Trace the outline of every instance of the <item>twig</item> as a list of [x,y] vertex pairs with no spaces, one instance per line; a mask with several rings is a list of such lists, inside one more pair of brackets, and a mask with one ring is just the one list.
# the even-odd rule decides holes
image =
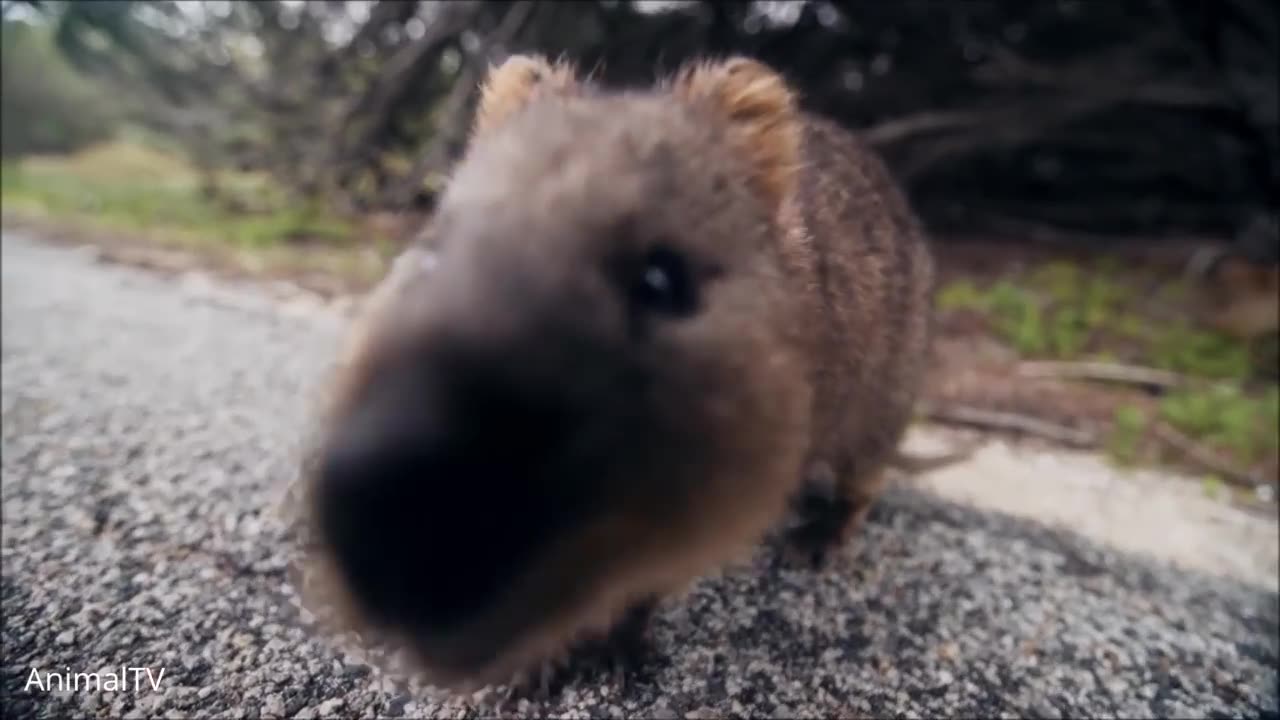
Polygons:
[[930,420],[951,424],[966,425],[985,429],[1021,432],[1080,448],[1092,448],[1097,446],[1098,440],[1095,434],[1089,431],[1052,423],[1026,415],[962,405],[947,405],[925,407],[923,415]]
[[869,144],[879,147],[903,141],[917,135],[948,130],[958,127],[971,127],[994,120],[991,114],[975,111],[928,111],[890,119],[860,131],[861,137]]
[[470,115],[468,101],[480,92],[476,84],[489,68],[482,57],[496,50],[501,51],[520,33],[536,8],[532,2],[522,2],[514,5],[504,16],[497,28],[484,38],[482,48],[476,52],[470,53],[454,79],[453,84],[440,106],[440,118],[433,140],[408,173],[388,195],[389,204],[402,209],[410,206],[415,196],[422,190],[423,182],[431,172],[443,169],[448,159],[451,145],[466,134]]
[[1087,361],[1074,362],[1064,361],[1028,361],[1020,364],[1017,371],[1020,376],[1030,378],[1058,378],[1102,381],[1152,386],[1164,389],[1182,386],[1188,383],[1188,379],[1178,373],[1146,367],[1105,362]]
[[1212,450],[1168,425],[1164,423],[1157,423],[1153,428],[1155,437],[1204,469],[1218,474],[1225,480],[1251,490],[1265,483],[1262,479],[1225,461]]
[[1021,240],[1033,243],[1039,243],[1083,246],[1105,244],[1113,247],[1117,238],[1113,235],[1101,234],[1075,229],[1070,229],[1052,224],[1023,218],[1003,212],[987,211],[974,212],[974,217],[993,230],[1017,237]]
[[337,139],[332,146],[329,162],[354,169],[369,152],[369,144],[391,120],[391,111],[404,94],[421,79],[422,69],[427,60],[443,49],[447,41],[464,30],[481,12],[484,3],[452,3],[446,5],[420,38],[404,45],[387,60],[375,80],[360,94],[351,99],[343,110],[333,137]]

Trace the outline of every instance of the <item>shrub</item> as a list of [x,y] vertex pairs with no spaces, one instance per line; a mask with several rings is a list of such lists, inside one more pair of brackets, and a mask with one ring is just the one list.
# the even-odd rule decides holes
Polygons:
[[87,80],[70,68],[53,46],[46,26],[14,21],[0,23],[0,81],[4,85],[0,98],[0,154],[9,159],[27,155],[69,153],[110,137],[114,131],[118,117],[105,96]]

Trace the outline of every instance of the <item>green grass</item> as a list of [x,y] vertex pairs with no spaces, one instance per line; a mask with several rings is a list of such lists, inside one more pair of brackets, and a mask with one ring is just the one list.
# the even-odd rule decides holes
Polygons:
[[1280,425],[1280,387],[1273,385],[1261,393],[1247,394],[1239,383],[1217,383],[1202,389],[1177,391],[1163,398],[1160,405],[1160,416],[1174,427],[1189,435],[1227,450],[1240,464],[1251,465],[1277,452],[1280,441],[1277,437],[1277,429]]
[[1113,277],[1116,271],[1105,268],[1087,273],[1082,269],[1069,263],[1054,262],[1035,269],[1023,277],[1001,280],[985,288],[978,288],[972,281],[962,280],[940,289],[938,305],[941,310],[967,310],[979,312],[989,318],[996,333],[1025,356],[1074,359],[1084,355],[1100,332],[1108,330],[1130,335],[1141,335],[1145,330],[1139,320],[1124,312],[1131,298],[1130,289]]
[[1207,497],[1214,500],[1220,499],[1224,494],[1224,484],[1220,477],[1216,475],[1208,475],[1202,479],[1201,485],[1203,494]]
[[[1116,411],[1106,443],[1107,452],[1118,464],[1136,463],[1148,423],[1159,420],[1249,466],[1274,457],[1280,450],[1280,384],[1252,377],[1256,364],[1247,342],[1186,321],[1185,317],[1160,321],[1144,312],[1133,288],[1134,272],[1123,276],[1117,264],[1104,262],[1088,268],[1064,262],[1050,262],[1020,274],[980,286],[971,280],[958,280],[941,288],[937,298],[938,311],[978,313],[996,335],[1026,359],[1097,360],[1134,363],[1169,370],[1206,381],[1161,397],[1157,411],[1149,413],[1137,406],[1121,405]],[[1161,286],[1158,299],[1171,307],[1186,302],[1188,288],[1176,282]]]
[[352,238],[352,226],[318,208],[293,205],[265,176],[246,173],[225,173],[219,178],[224,195],[232,200],[234,211],[225,203],[214,202],[202,193],[198,174],[180,157],[137,142],[119,141],[93,147],[71,156],[30,158],[18,164],[5,164],[0,182],[0,192],[6,211],[29,216],[85,221],[96,227],[128,232],[179,244],[214,243],[245,249],[265,248],[299,242],[339,244]]
[[1137,458],[1141,441],[1149,421],[1141,408],[1126,405],[1117,408],[1111,433],[1107,439],[1106,448],[1109,454],[1119,465],[1132,465]]
[[[982,288],[970,280],[958,280],[940,289],[936,306],[941,312],[964,311],[978,312],[988,320],[995,333],[1026,357],[1061,360],[1115,358],[1115,347],[1125,346],[1131,361],[1201,377],[1244,380],[1252,371],[1250,348],[1245,341],[1180,320],[1155,323],[1137,310],[1134,293],[1127,281],[1105,263],[1088,269],[1057,261],[1032,270],[1016,278],[1002,279]],[[1186,292],[1178,283],[1170,283],[1160,292],[1168,298],[1176,298]]]
[[1150,362],[1157,367],[1203,377],[1227,379],[1244,380],[1251,374],[1252,366],[1251,355],[1247,343],[1219,333],[1196,328],[1182,320],[1143,334],[1149,342]]

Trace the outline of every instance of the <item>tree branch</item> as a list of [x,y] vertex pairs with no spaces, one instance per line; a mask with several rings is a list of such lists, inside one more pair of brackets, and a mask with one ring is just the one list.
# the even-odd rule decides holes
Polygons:
[[1188,379],[1178,373],[1145,367],[1102,362],[1086,362],[1028,361],[1018,365],[1018,375],[1029,378],[1058,378],[1092,380],[1140,385],[1165,389],[1177,387],[1187,384]]
[[1018,432],[1047,439],[1074,447],[1088,449],[1098,446],[1098,439],[1094,433],[1048,422],[1031,416],[964,405],[944,405],[923,407],[923,417],[933,421],[996,430]]
[[526,26],[536,7],[534,2],[524,0],[513,5],[504,16],[498,27],[485,37],[475,52],[469,53],[442,105],[441,118],[429,147],[421,155],[405,178],[388,194],[389,202],[395,207],[404,208],[411,204],[427,176],[442,169],[448,160],[449,150],[466,132],[469,116],[469,100],[476,94],[478,85],[493,50],[505,52],[504,47],[513,41]]
[[[392,121],[392,108],[417,80],[427,60],[440,50],[448,39],[467,27],[474,17],[486,6],[482,2],[459,2],[445,5],[423,36],[395,53],[375,82],[347,106],[334,137],[333,163],[338,169],[338,177],[342,178],[350,174],[350,169],[368,154],[372,139]],[[357,131],[351,129],[364,119],[364,126]]]

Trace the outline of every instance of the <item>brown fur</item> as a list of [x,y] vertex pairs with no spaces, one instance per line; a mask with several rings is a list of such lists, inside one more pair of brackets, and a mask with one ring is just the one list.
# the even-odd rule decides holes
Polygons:
[[[827,476],[838,499],[806,541],[819,551],[845,539],[874,501],[910,416],[925,363],[933,266],[917,224],[880,162],[845,131],[801,111],[782,77],[758,62],[739,58],[692,65],[655,91],[623,93],[589,92],[573,80],[571,68],[520,56],[495,69],[484,86],[473,142],[446,191],[430,230],[441,247],[439,270],[430,276],[411,253],[376,294],[358,327],[337,383],[323,450],[343,440],[359,407],[408,358],[423,375],[442,367],[478,368],[520,390],[587,413],[549,466],[567,471],[593,504],[586,516],[562,523],[462,621],[428,630],[391,628],[407,636],[432,681],[461,688],[501,681],[558,654],[583,634],[604,633],[638,602],[679,592],[695,580],[744,556],[779,519],[805,479]],[[684,259],[699,298],[694,312],[673,318],[637,311],[620,294],[654,246],[674,248]],[[364,615],[338,573],[329,591],[346,597],[354,624]],[[402,572],[416,580],[431,573],[431,564],[412,554]],[[528,466],[531,480],[559,489],[560,470],[537,481],[540,466]],[[444,366],[441,358],[456,350],[479,365]],[[493,430],[495,454],[516,436]],[[461,536],[456,549],[421,548],[422,554],[469,551]],[[442,511],[462,515],[484,511],[468,505]],[[452,593],[448,577],[430,592]]]
[[721,63],[704,62],[692,64],[678,74],[671,88],[674,95],[692,104],[704,104],[727,121],[726,141],[752,165],[746,177],[768,205],[777,208],[794,190],[801,160],[801,145],[803,141],[803,123],[797,111],[795,98],[781,77],[760,63],[744,58],[733,58]]
[[539,94],[552,98],[576,94],[578,85],[574,69],[565,62],[552,64],[541,58],[522,56],[514,56],[496,68],[492,68],[484,83],[473,127],[473,140],[481,136],[490,129],[499,125],[528,104]]
[[794,204],[787,208],[788,250],[792,278],[803,279],[806,317],[821,318],[808,340],[816,399],[813,410],[813,435],[806,477],[826,474],[834,478],[837,496],[849,504],[834,517],[821,519],[832,528],[829,537],[805,535],[818,543],[817,552],[840,542],[858,525],[884,486],[885,470],[892,462],[915,403],[927,359],[933,271],[932,259],[916,220],[882,164],[852,136],[825,119],[808,118],[805,155],[811,165],[802,176]]

